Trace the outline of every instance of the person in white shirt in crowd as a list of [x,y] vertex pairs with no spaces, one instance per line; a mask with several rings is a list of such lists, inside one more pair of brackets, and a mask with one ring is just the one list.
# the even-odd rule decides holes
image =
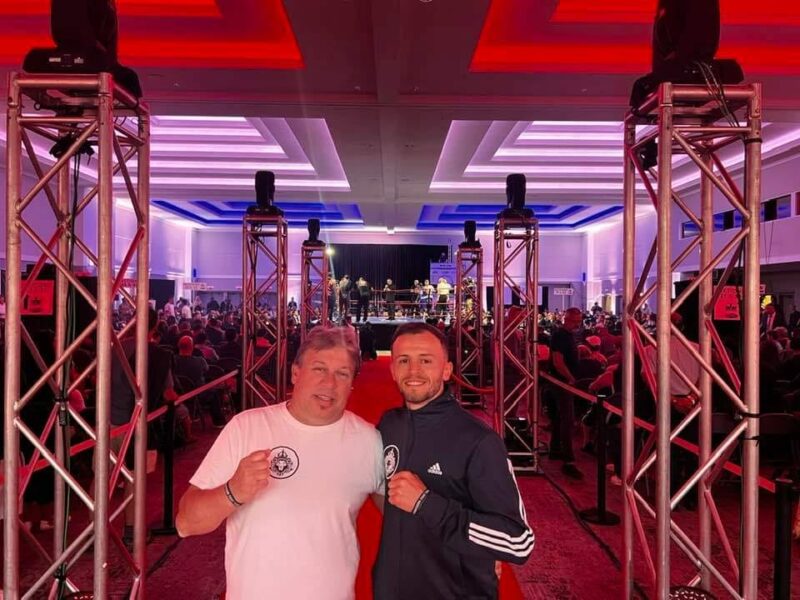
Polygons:
[[176,524],[181,537],[210,533],[226,520],[226,597],[230,600],[251,600],[267,598],[299,600],[353,600],[354,584],[360,555],[355,526],[356,515],[367,496],[371,495],[383,507],[384,465],[381,437],[372,426],[345,409],[359,365],[359,349],[344,329],[313,328],[299,349],[290,373],[295,392],[288,402],[246,411],[233,418],[222,432],[190,481],[190,486],[181,499]]
[[180,315],[182,319],[192,319],[192,310],[188,300],[184,300],[181,309]]
[[444,277],[440,277],[437,284],[437,293],[438,297],[437,302],[437,313],[442,316],[447,313],[449,297],[452,287]]
[[164,306],[163,311],[163,315],[165,319],[169,317],[175,317],[175,308],[173,298],[169,298]]

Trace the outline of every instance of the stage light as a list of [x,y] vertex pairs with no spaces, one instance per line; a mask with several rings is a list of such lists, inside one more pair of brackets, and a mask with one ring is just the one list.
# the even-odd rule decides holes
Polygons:
[[[58,139],[48,152],[57,159],[63,156],[75,142],[78,136],[74,132],[63,136]],[[78,155],[92,156],[95,153],[89,141],[83,143],[77,152]]]
[[461,248],[477,248],[481,247],[480,241],[476,240],[477,224],[475,220],[467,220],[464,224],[464,230],[465,240],[458,246]]
[[332,246],[328,246],[325,250],[325,254],[329,257],[330,257],[334,256],[335,252],[335,250]]
[[134,71],[119,64],[117,55],[118,25],[116,6],[114,0],[51,0],[51,36],[57,48],[34,48],[26,55],[23,66],[25,71],[35,73],[91,73],[110,72],[117,83],[137,98],[141,97],[142,91],[138,77]]
[[505,217],[516,217],[529,218],[533,217],[533,210],[525,207],[525,200],[527,184],[525,175],[517,173],[508,175],[506,181],[507,208],[500,214]]
[[303,242],[303,246],[323,246],[326,244],[319,240],[320,228],[320,220],[316,218],[308,219],[307,227],[309,235],[309,238]]
[[271,171],[258,171],[255,175],[256,205],[249,206],[246,214],[269,215],[281,215],[284,213],[273,204],[275,191],[275,174]]
[[653,51],[652,72],[634,83],[630,106],[637,109],[664,81],[679,84],[705,84],[716,87],[723,85],[740,83],[745,77],[740,66],[735,60],[714,60],[719,47],[721,23],[719,0],[659,0],[654,24],[652,47]]

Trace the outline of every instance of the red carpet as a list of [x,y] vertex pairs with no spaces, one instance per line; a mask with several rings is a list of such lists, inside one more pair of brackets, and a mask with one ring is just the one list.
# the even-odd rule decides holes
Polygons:
[[[357,378],[348,408],[369,422],[376,424],[387,409],[402,405],[402,399],[389,375],[389,357],[381,357],[377,361],[365,363]],[[370,600],[372,596],[371,570],[377,554],[381,527],[381,515],[372,502],[368,500],[358,516],[358,535],[361,547],[361,558],[356,583],[356,600]],[[509,565],[503,563],[503,570],[500,582],[500,600],[521,600],[523,596],[515,576]]]

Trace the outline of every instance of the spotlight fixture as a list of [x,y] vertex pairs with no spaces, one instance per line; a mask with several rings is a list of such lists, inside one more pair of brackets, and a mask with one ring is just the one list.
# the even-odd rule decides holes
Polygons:
[[652,72],[635,82],[631,97],[631,107],[638,108],[664,81],[679,84],[705,84],[716,86],[739,83],[745,78],[739,63],[730,59],[714,60],[719,46],[721,25],[719,0],[659,0],[653,31],[652,52]]
[[273,172],[269,171],[258,171],[255,175],[256,205],[249,206],[247,210],[248,215],[276,216],[284,214],[281,210],[273,204],[275,192],[275,176]]
[[25,71],[33,73],[91,73],[110,72],[116,82],[138,99],[143,95],[138,77],[134,71],[119,64],[117,55],[118,27],[117,11],[114,0],[51,0],[51,35],[56,48],[35,48],[29,51],[24,60],[23,67]]
[[637,153],[642,169],[648,170],[658,165],[658,143],[656,140],[652,140],[640,148]]
[[328,246],[325,250],[325,254],[329,257],[331,257],[335,254],[335,250],[332,246]]
[[320,220],[316,218],[308,219],[307,227],[309,235],[309,238],[303,242],[303,246],[325,246],[325,242],[319,240],[320,228]]
[[534,215],[533,210],[525,207],[526,185],[526,176],[523,174],[511,174],[507,176],[506,183],[507,208],[502,211],[501,215],[505,217],[509,217],[532,218]]
[[[78,136],[75,134],[67,134],[59,138],[51,148],[49,153],[57,159],[63,156],[75,142]],[[76,153],[78,155],[82,154],[91,157],[94,153],[94,149],[89,141],[83,143]]]
[[480,248],[481,246],[480,241],[476,240],[477,225],[475,220],[467,220],[464,224],[464,229],[465,241],[459,244],[459,248]]

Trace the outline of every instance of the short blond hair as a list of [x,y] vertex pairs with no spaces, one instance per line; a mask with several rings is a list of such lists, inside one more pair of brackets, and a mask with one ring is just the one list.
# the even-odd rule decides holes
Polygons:
[[300,366],[304,356],[309,350],[319,351],[337,348],[342,348],[346,350],[353,366],[355,376],[358,372],[361,364],[360,353],[354,329],[341,327],[327,327],[317,326],[310,330],[298,350],[294,360],[294,364]]

